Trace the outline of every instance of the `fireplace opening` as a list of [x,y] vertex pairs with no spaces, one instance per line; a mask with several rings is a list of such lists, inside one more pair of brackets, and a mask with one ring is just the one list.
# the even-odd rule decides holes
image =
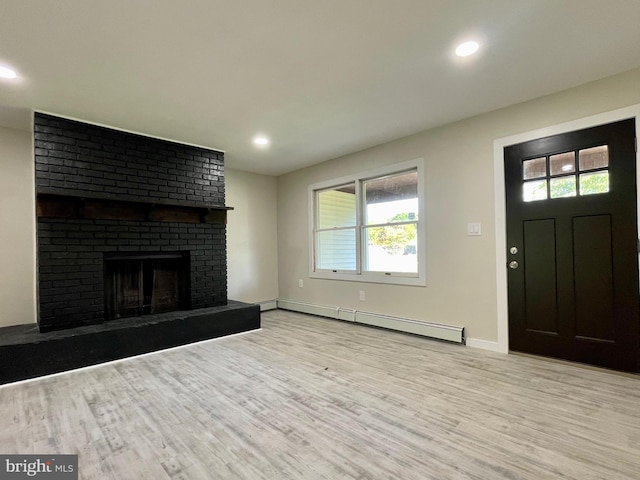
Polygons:
[[105,319],[108,320],[180,310],[189,309],[189,252],[156,252],[146,253],[137,252],[130,254],[120,253],[104,255]]

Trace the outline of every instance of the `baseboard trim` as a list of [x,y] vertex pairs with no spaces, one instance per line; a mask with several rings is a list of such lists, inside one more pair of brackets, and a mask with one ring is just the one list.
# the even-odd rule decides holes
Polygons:
[[398,317],[331,306],[317,305],[283,299],[278,299],[277,304],[279,309],[288,310],[342,320],[405,332],[445,341],[464,344],[464,327],[433,323]]
[[278,309],[277,302],[274,298],[274,300],[263,301],[258,303],[261,312],[266,311]]
[[490,351],[501,353],[501,351],[498,342],[489,341],[480,339],[470,338],[466,338],[466,345],[473,348],[477,348]]

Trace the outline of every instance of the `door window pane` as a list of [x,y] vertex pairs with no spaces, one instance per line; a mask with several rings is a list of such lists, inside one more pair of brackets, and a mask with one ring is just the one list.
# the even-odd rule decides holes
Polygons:
[[608,145],[603,145],[587,149],[579,150],[579,167],[581,171],[608,167],[609,164]]
[[553,198],[576,197],[576,177],[572,175],[563,177],[553,178],[550,181],[550,197]]
[[[574,151],[550,156],[550,169],[551,175],[556,175],[569,173],[575,171],[575,153]],[[553,197],[553,193],[551,196]]]
[[528,202],[548,199],[547,198],[547,180],[537,180],[523,183],[523,201]]
[[580,195],[588,195],[609,192],[609,175],[608,171],[601,171],[597,172],[580,174]]
[[532,159],[523,161],[523,180],[545,177],[547,175],[546,164],[546,157],[542,157],[540,158]]

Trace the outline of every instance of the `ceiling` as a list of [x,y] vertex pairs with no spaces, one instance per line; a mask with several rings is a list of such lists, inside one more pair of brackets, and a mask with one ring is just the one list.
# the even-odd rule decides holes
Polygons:
[[[16,68],[20,78],[0,82],[0,126],[29,129],[29,111],[35,109],[160,137],[225,150],[228,167],[267,174],[278,175],[440,125],[550,93],[640,66],[640,0],[75,0],[1,0],[0,5],[0,63]],[[478,54],[461,60],[452,53],[457,43],[474,38],[482,45]],[[250,140],[261,132],[273,141],[268,148],[255,148]]]

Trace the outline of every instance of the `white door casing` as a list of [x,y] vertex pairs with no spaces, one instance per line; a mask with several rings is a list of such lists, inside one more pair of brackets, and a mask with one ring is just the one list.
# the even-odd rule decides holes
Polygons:
[[[640,104],[583,118],[560,124],[518,134],[494,140],[494,185],[496,250],[497,324],[497,351],[507,354],[509,350],[508,339],[508,319],[506,229],[506,211],[504,165],[504,147],[525,142],[536,139],[610,123],[631,118],[636,118],[636,139],[640,133]],[[636,147],[636,158],[637,172],[636,185],[640,184],[640,158]],[[639,198],[637,215],[640,224],[640,198]]]

